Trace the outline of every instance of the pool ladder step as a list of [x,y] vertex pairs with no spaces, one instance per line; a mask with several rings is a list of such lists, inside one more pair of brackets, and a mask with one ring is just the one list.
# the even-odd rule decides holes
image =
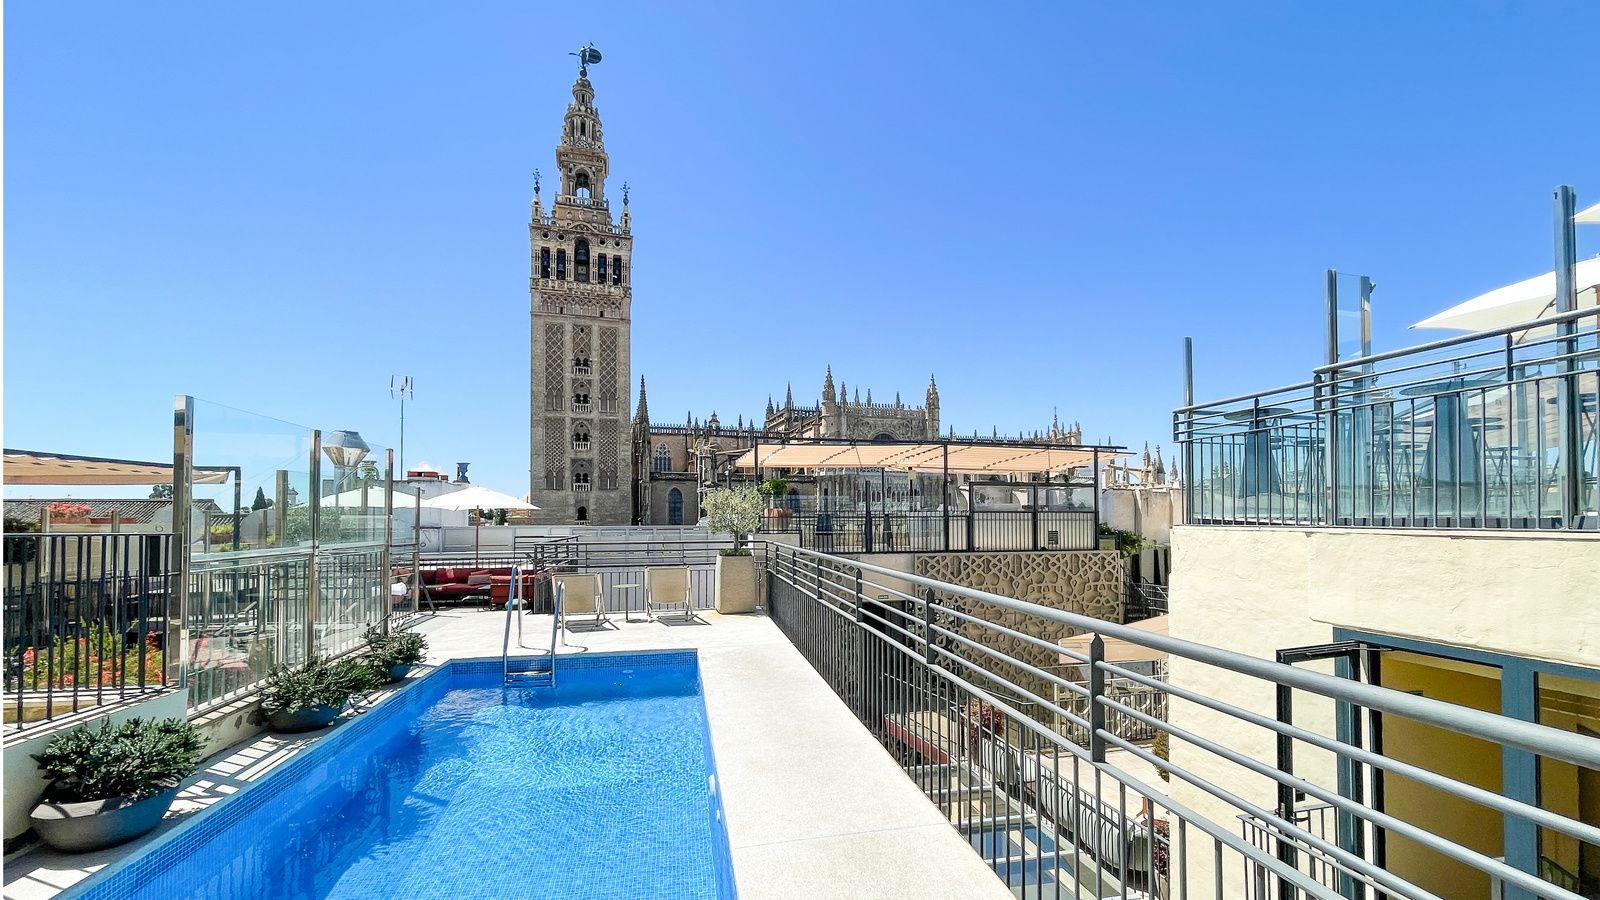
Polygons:
[[509,685],[538,687],[555,687],[554,656],[533,661],[529,668],[522,671],[505,673],[505,683]]

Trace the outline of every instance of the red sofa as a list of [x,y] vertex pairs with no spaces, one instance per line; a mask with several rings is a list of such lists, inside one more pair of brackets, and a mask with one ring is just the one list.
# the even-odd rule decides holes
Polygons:
[[[482,602],[489,606],[503,608],[510,597],[512,576],[510,567],[453,567],[422,569],[420,580],[429,597],[436,603]],[[527,598],[538,597],[538,585],[545,576],[528,573],[523,575],[520,596]]]

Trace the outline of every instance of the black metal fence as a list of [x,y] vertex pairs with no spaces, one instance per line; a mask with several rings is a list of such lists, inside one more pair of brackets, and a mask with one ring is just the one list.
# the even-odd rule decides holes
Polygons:
[[160,689],[176,678],[176,654],[169,655],[169,609],[176,585],[174,542],[170,535],[111,533],[18,534],[4,535],[5,587],[4,591],[5,723],[13,729]]

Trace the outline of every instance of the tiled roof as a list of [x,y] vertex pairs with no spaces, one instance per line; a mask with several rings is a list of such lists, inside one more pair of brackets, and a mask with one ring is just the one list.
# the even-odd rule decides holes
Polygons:
[[[172,501],[165,499],[93,499],[68,498],[45,499],[8,499],[4,501],[4,513],[7,518],[15,518],[27,521],[38,521],[45,507],[55,502],[89,505],[91,518],[120,514],[123,521],[132,524],[142,524],[152,522],[162,516],[170,516]],[[192,501],[196,509],[209,515],[222,513],[222,508],[213,500],[206,499]]]

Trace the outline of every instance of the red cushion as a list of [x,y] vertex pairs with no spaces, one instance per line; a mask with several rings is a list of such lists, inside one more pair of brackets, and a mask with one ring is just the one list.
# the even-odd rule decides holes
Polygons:
[[433,569],[423,569],[420,574],[421,576],[421,583],[427,585],[433,585],[438,583],[439,579],[439,570]]

